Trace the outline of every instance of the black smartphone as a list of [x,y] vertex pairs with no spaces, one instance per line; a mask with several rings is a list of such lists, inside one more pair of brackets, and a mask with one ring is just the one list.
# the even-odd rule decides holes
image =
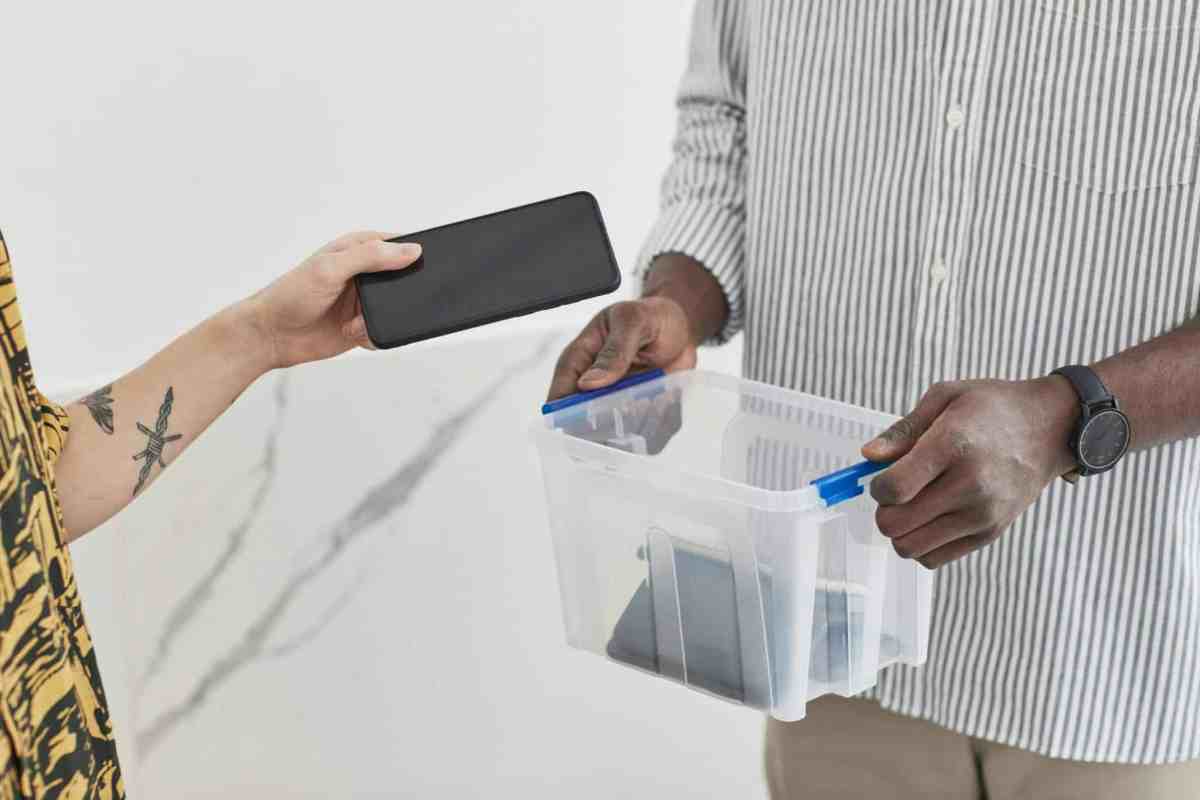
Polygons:
[[356,282],[368,336],[377,348],[391,348],[610,293],[620,287],[620,275],[597,201],[592,194],[582,191],[402,236],[391,241],[416,242],[424,248],[420,260],[405,270],[358,275]]

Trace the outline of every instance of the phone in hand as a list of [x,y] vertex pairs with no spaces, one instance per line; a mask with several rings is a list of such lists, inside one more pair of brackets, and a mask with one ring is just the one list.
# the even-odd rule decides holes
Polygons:
[[419,243],[424,250],[420,259],[408,268],[394,272],[362,274],[355,279],[369,339],[378,348],[391,348],[611,293],[620,287],[620,274],[596,198],[582,191],[402,236],[390,241]]

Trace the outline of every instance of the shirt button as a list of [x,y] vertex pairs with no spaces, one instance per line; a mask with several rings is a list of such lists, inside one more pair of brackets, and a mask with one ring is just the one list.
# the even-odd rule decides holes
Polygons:
[[956,130],[962,126],[965,120],[965,113],[960,107],[954,106],[946,113],[946,123],[951,130]]
[[935,286],[941,284],[948,276],[948,269],[944,261],[940,258],[936,258],[930,268],[930,276]]

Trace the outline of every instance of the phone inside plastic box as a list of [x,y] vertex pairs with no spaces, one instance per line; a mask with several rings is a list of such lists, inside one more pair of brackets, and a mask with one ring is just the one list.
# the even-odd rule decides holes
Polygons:
[[878,671],[891,663],[924,663],[930,622],[931,574],[915,562],[900,559],[874,525],[874,503],[856,478],[836,496],[820,490],[812,481],[861,461],[860,446],[894,420],[890,415],[728,376],[696,370],[664,376],[649,375],[617,391],[591,393],[548,408],[533,430],[543,470],[567,639],[571,645],[729,700],[764,710],[783,721],[803,718],[807,701],[823,694],[856,695],[875,684]]

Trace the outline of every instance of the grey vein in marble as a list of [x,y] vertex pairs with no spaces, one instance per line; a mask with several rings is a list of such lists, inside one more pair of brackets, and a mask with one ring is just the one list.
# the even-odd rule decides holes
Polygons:
[[292,573],[284,584],[243,633],[239,641],[205,670],[182,701],[169,708],[135,733],[137,751],[141,757],[148,757],[174,728],[200,708],[214,691],[251,663],[272,653],[268,641],[299,594],[343,556],[351,544],[360,539],[379,522],[407,503],[415,490],[467,428],[468,424],[501,389],[518,374],[541,363],[560,337],[556,334],[546,338],[532,354],[509,368],[461,409],[436,425],[424,446],[394,472],[372,488],[340,519],[333,524],[325,537],[325,547],[319,558]]
[[316,622],[292,637],[267,649],[262,653],[262,657],[281,658],[290,655],[316,639],[350,604],[354,597],[364,588],[367,578],[366,570],[363,570],[335,599],[318,618]]
[[218,557],[174,606],[166,618],[152,654],[135,688],[136,695],[141,696],[149,684],[165,665],[174,642],[200,612],[213,594],[218,581],[240,554],[251,530],[268,497],[276,476],[278,443],[289,398],[286,373],[281,373],[276,382],[274,394],[275,403],[273,423],[267,435],[261,459],[248,473],[262,475],[246,513],[228,533],[225,545]]

